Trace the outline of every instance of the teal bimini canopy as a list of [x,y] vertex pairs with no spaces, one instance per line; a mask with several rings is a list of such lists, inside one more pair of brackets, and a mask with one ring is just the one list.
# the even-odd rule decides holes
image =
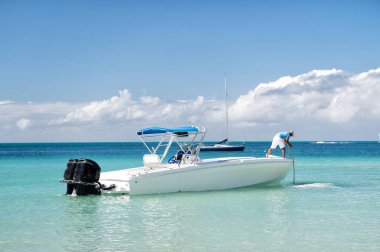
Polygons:
[[138,131],[137,134],[138,135],[160,134],[163,134],[168,132],[173,133],[179,134],[179,135],[191,133],[198,133],[199,129],[197,127],[191,126],[187,126],[183,127],[169,128],[155,127],[145,128]]

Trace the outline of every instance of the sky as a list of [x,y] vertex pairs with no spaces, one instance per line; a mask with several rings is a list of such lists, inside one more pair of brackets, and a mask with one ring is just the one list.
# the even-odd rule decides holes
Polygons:
[[192,124],[207,127],[206,140],[222,140],[226,134],[224,98],[224,75],[228,84],[229,138],[233,141],[270,141],[276,132],[292,129],[296,132],[294,140],[376,140],[380,130],[380,0],[349,1],[328,0],[314,1],[90,1],[36,1],[0,0],[0,142],[61,142],[84,141],[137,141],[136,130],[152,126],[174,127]]

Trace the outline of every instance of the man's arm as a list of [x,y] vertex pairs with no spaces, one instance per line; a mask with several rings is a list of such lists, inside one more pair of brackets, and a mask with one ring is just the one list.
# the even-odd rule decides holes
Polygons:
[[291,148],[292,148],[292,144],[289,142],[289,138],[287,138],[283,141]]

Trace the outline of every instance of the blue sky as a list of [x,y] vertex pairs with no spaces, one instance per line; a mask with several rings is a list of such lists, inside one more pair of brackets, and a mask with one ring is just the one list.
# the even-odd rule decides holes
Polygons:
[[[27,133],[28,127],[22,127],[22,133],[10,133],[11,128],[22,119],[35,121],[36,111],[27,109],[28,103],[47,104],[61,102],[67,104],[60,117],[50,119],[54,121],[65,117],[72,112],[93,102],[100,102],[109,99],[126,89],[134,101],[141,101],[140,97],[156,97],[162,102],[173,104],[179,100],[195,100],[200,96],[207,101],[223,99],[223,73],[227,74],[230,98],[232,106],[242,96],[246,95],[260,84],[274,82],[284,76],[298,76],[314,70],[342,69],[346,75],[354,76],[380,67],[380,1],[172,1],[14,1],[0,0],[0,100],[15,103],[30,114],[22,114],[1,131],[3,135],[9,135],[18,141],[25,139],[33,141],[32,132]],[[105,129],[92,132],[95,140],[110,137]],[[49,128],[52,133],[42,139],[54,141],[58,128]],[[47,118],[57,112],[40,112],[39,117]],[[0,111],[5,116],[15,108],[3,107]],[[142,120],[139,124],[152,123],[156,121]],[[271,137],[272,133],[267,132],[264,139]],[[325,137],[333,138],[335,134],[329,134]],[[38,123],[25,124],[37,127]],[[281,127],[295,127],[286,124]],[[311,134],[303,138],[313,138]],[[126,118],[124,123],[131,123]]]
[[218,96],[222,94],[223,72],[227,73],[229,81],[235,87],[229,91],[235,97],[262,82],[272,81],[284,75],[300,74],[314,69],[340,68],[350,72],[359,72],[379,66],[380,50],[380,1],[375,1],[0,1],[0,34],[2,42],[0,46],[0,81],[2,88],[1,99],[28,101],[77,101],[99,99],[111,96],[118,90],[127,88],[135,95],[146,93],[170,98],[168,90],[183,86],[187,88],[186,92],[177,93],[178,98],[189,98],[199,95]]

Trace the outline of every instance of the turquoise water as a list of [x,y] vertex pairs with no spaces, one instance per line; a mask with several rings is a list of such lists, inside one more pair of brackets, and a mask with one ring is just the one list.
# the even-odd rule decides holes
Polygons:
[[[67,159],[84,157],[96,160],[104,171],[137,166],[142,164],[141,157],[146,150],[141,143],[90,143],[24,144],[0,144],[0,251],[380,251],[380,144],[373,142],[340,142],[328,144],[315,144],[307,142],[295,142],[293,152],[296,162],[296,184],[292,185],[293,173],[289,174],[280,186],[263,186],[221,191],[135,196],[96,196],[74,197],[64,195],[65,185],[57,182],[62,178]],[[249,142],[244,153],[228,153],[235,156],[263,156],[270,143],[258,142]],[[204,153],[203,157],[221,156],[227,153]]]

